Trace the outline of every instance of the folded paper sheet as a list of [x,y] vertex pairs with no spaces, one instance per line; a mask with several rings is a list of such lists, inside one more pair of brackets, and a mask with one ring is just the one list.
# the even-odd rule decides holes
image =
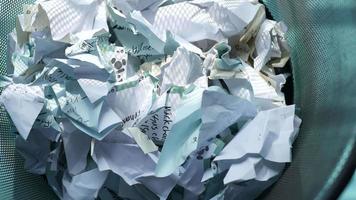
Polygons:
[[[1,97],[0,101],[5,107],[18,131],[25,140],[28,136],[36,119],[40,113],[44,105],[44,101],[45,101],[43,92],[40,87],[34,86],[29,86],[22,84],[11,84],[3,91]],[[24,110],[21,109],[27,109],[24,111],[28,114],[24,115],[23,116]]]
[[281,22],[266,19],[264,5],[252,0],[39,0],[32,4],[24,6],[24,13],[18,16],[15,30],[9,35],[7,76],[0,76],[0,104],[7,112],[13,126],[18,153],[25,158],[24,168],[32,173],[46,176],[48,183],[59,198],[67,200],[110,199],[156,200],[164,199],[253,199],[278,179],[286,163],[292,162],[291,149],[302,121],[295,114],[295,105],[286,105],[282,89],[289,73],[279,73],[289,59],[289,48],[285,38],[286,26]]
[[[234,181],[244,181],[254,179],[261,181],[265,181],[275,176],[283,169],[284,163],[291,161],[291,142],[294,135],[294,131],[298,126],[294,128],[294,122],[295,118],[294,111],[295,110],[294,106],[288,106],[259,112],[256,117],[245,126],[241,130],[234,138],[220,153],[214,160],[219,168],[221,162],[222,168],[224,168],[230,163],[232,164],[224,180],[224,183],[228,183]],[[223,171],[226,169],[219,169],[218,171]]]

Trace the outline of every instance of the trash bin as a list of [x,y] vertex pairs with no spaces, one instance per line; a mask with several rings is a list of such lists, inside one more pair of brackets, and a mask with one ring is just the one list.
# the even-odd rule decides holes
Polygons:
[[[294,79],[294,102],[297,106],[298,112],[303,121],[299,136],[296,141],[293,148],[293,162],[288,166],[278,182],[262,194],[261,199],[335,199],[354,172],[356,160],[355,152],[356,126],[356,11],[356,2],[352,0],[263,0],[268,9],[276,20],[283,20],[289,26],[288,39],[292,49],[292,62]],[[30,199],[43,200],[58,199],[47,184],[45,178],[30,174],[24,171],[22,158],[18,155],[15,149],[15,136],[9,133],[11,127],[6,112],[2,109],[0,113],[0,195],[1,199]],[[22,4],[34,2],[30,0],[0,0],[0,73],[5,75],[7,35],[14,28],[15,17],[22,9]]]

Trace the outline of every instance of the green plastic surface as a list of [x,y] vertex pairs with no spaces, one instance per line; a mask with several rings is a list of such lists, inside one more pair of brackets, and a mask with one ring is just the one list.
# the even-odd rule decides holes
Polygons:
[[342,193],[339,197],[338,200],[351,200],[356,199],[356,172],[355,172],[351,180],[348,184],[344,191]]
[[263,199],[283,200],[288,199],[335,199],[343,184],[352,173],[355,166],[356,109],[356,0],[263,0],[276,20],[284,20],[289,28],[288,40],[292,48],[292,61],[294,80],[294,101],[300,109],[299,114],[304,121],[293,149],[293,161],[281,178],[272,188],[263,195]]
[[[292,62],[294,77],[294,85],[295,101],[303,121],[300,133],[293,150],[293,161],[282,176],[280,180],[260,198],[265,199],[329,199],[334,197],[342,182],[354,161],[351,155],[355,156],[356,122],[356,0],[264,0],[275,19],[285,21],[289,28],[288,39],[292,48]],[[0,199],[31,199],[46,200],[57,199],[42,177],[31,175],[23,170],[23,161],[16,152],[14,146],[14,135],[9,134],[10,126],[7,116],[2,109],[0,115]],[[32,2],[25,0],[0,0],[0,72],[4,75],[6,67],[6,42],[7,34],[14,28],[15,16],[22,10],[22,4]]]

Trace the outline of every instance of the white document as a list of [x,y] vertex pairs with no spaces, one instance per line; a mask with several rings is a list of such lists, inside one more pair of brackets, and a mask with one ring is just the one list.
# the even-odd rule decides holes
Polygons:
[[[275,101],[284,102],[284,94],[280,92],[277,92],[277,91],[272,85],[271,81],[268,81],[264,79],[260,73],[248,65],[247,67],[243,68],[242,70],[245,75],[246,75],[252,86],[255,98],[267,99],[271,101]],[[279,85],[279,89],[283,86]]]
[[143,133],[142,133],[140,129],[136,127],[131,127],[133,128],[128,128],[124,130],[123,131],[123,132],[132,136],[136,142],[140,147],[145,154],[157,151],[158,149],[158,148],[148,136]]
[[65,114],[66,118],[70,120],[73,125],[83,132],[99,140],[102,139],[114,129],[119,126],[122,122],[121,118],[113,111],[105,100],[102,100],[96,103],[91,103],[88,98],[80,88],[79,84],[74,81],[67,81],[65,86],[55,85],[52,88],[55,93],[57,99],[62,112]]
[[45,29],[45,28],[49,26],[49,22],[47,17],[45,13],[39,6],[38,4],[34,4],[32,5],[24,5],[23,8],[24,14],[19,18],[22,30],[26,32],[32,32],[41,31]]
[[112,5],[118,8],[123,12],[127,14],[128,13],[134,10],[140,10],[138,11],[144,10],[148,10],[148,9],[152,10],[157,9],[158,6],[168,1],[166,0],[114,0],[112,3],[114,4]]
[[78,79],[78,82],[80,86],[89,99],[91,103],[94,103],[100,99],[106,96],[110,90],[111,89],[111,85],[106,82],[101,81],[93,79],[86,79],[82,78],[84,79]]
[[[175,116],[173,108],[170,104],[166,104],[164,101],[161,105],[161,107],[147,115],[146,117],[141,120],[138,126],[144,134],[145,134],[154,141],[157,142],[163,143],[167,137],[171,130]],[[162,98],[166,99],[167,95]]]
[[188,191],[196,196],[203,192],[205,188],[204,184],[201,180],[204,174],[204,167],[203,160],[198,160],[193,158],[189,158],[187,162],[187,164],[185,164],[184,169],[185,170],[182,174],[179,179],[178,184],[179,185],[183,187]]
[[153,90],[154,86],[149,78],[145,78],[145,79],[141,81],[135,86],[134,86],[110,93],[107,98],[108,104],[118,116],[122,119],[124,124],[124,128],[132,126],[138,122],[142,118],[146,116],[150,109],[152,105],[153,94]]
[[202,70],[202,60],[195,54],[189,51],[184,48],[180,47],[175,52],[173,56],[171,61],[168,66],[164,68],[163,76],[162,80],[161,89],[161,93],[167,91],[172,86],[185,86],[190,84],[196,81],[199,77],[203,76]]
[[64,53],[63,52],[66,46],[66,44],[61,42],[54,41],[47,38],[45,39],[41,38],[41,36],[36,37],[33,35],[32,35],[34,42],[35,47],[34,56],[34,63],[38,63],[41,60],[45,58],[55,57],[58,58],[62,58],[64,57]]
[[253,88],[251,84],[248,80],[244,79],[226,79],[222,81],[224,81],[228,88],[228,92],[233,95],[249,101],[253,101],[254,99]]
[[282,23],[278,23],[274,21],[270,20],[265,20],[262,24],[260,30],[257,35],[255,44],[256,46],[256,50],[255,52],[257,56],[254,59],[254,68],[258,71],[262,69],[272,58],[279,60],[273,62],[278,63],[271,66],[278,67],[283,67],[289,59],[289,47],[285,38],[285,34],[287,30],[286,26]]
[[[29,86],[22,84],[11,84],[5,88],[0,97],[0,102],[4,105],[12,120],[18,131],[22,137],[26,140],[35,121],[42,109],[45,101],[43,92],[41,88],[37,86]],[[26,115],[23,114],[26,113]]]
[[[292,142],[295,137],[295,131],[299,128],[300,122],[299,120],[295,121],[294,111],[296,107],[292,106],[287,106],[259,112],[255,118],[239,131],[233,139],[214,160],[217,164],[219,171],[229,169],[229,173],[225,176],[224,183],[254,179],[262,181],[265,181],[277,175],[283,168],[284,163],[291,162],[291,154]],[[241,174],[241,170],[245,170],[245,172]]]
[[139,146],[133,141],[129,142],[131,138],[125,134],[120,132],[116,132],[115,135],[110,134],[109,137],[104,139],[105,140],[95,142],[93,155],[92,156],[100,170],[111,170],[123,178],[127,184],[132,185],[140,183],[142,184],[161,198],[166,198],[176,184],[176,179],[172,176],[159,178],[154,175],[154,171],[156,167],[157,155],[151,153],[145,154]]
[[156,176],[161,177],[165,177],[171,175],[180,165],[184,163],[187,158],[198,146],[199,131],[201,126],[201,104],[203,93],[203,89],[196,89],[188,95],[181,103],[180,107],[176,111],[176,115],[174,123],[172,129],[165,142],[161,152],[155,172]]
[[232,164],[227,173],[224,179],[224,184],[227,184],[233,182],[242,182],[247,181],[253,179],[260,181],[266,181],[273,177],[274,177],[281,173],[281,172],[284,168],[285,164],[283,163],[278,163],[267,161],[267,160],[250,156],[246,156],[246,158],[241,160],[239,163],[236,163]]
[[279,96],[283,96],[284,98],[284,92],[283,94],[282,89],[284,85],[286,82],[286,80],[289,75],[290,74],[280,74],[276,75],[271,67],[265,67],[261,69],[260,74],[276,91]]
[[67,162],[68,170],[69,174],[73,175],[77,175],[85,169],[87,165],[87,157],[89,153],[90,147],[91,138],[89,136],[82,132],[76,129],[70,122],[66,121],[64,122],[63,123],[63,127],[64,131],[62,134],[64,149]]
[[268,160],[275,162],[291,162],[291,146],[290,139],[294,131],[294,114],[295,106],[286,106],[259,112],[255,118],[245,126],[223,150],[214,160],[238,159],[248,153],[258,154]]
[[154,15],[152,15],[150,10],[141,12],[149,24],[153,27],[153,31],[158,34],[160,38],[163,38],[167,30],[178,36],[186,40],[191,42],[209,39],[209,40],[213,40],[218,42],[223,41],[230,37],[240,35],[244,32],[244,28],[248,26],[251,23],[259,9],[263,9],[261,4],[253,4],[247,1],[216,1],[212,0],[206,1],[196,1],[187,1],[166,6],[160,7]]
[[109,172],[107,171],[101,171],[96,168],[71,177],[69,174],[65,173],[63,177],[62,184],[63,182],[63,199],[74,200],[84,200],[95,199],[97,196],[100,189],[104,183],[106,179]]
[[[41,9],[43,9],[46,14],[48,18],[50,28],[53,40],[75,43],[79,39],[88,39],[95,35],[95,33],[105,30],[108,31],[106,20],[105,1],[86,1],[64,0],[52,0],[50,1],[43,1],[39,3]],[[83,32],[89,32],[89,34],[83,34]],[[74,35],[78,34],[78,36]]]
[[210,90],[204,91],[202,101],[202,118],[202,126],[200,130],[199,141],[198,147],[200,147],[207,144],[212,139],[216,136],[221,133],[228,127],[235,123],[242,122],[253,118],[257,113],[255,106],[250,102],[244,99],[239,98],[228,94],[224,92],[221,88],[215,87],[211,87]]

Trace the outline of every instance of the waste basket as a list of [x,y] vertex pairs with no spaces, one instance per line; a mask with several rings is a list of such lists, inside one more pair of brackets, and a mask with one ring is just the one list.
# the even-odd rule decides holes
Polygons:
[[[294,103],[297,105],[299,116],[304,120],[298,137],[293,148],[293,162],[288,166],[278,182],[262,194],[261,199],[335,199],[354,172],[356,160],[355,152],[356,126],[356,2],[352,0],[263,0],[273,17],[277,20],[283,20],[289,27],[288,38],[292,51],[291,63],[293,67],[294,83]],[[0,199],[29,199],[44,200],[57,199],[44,178],[24,172],[22,159],[15,150],[15,136],[9,133],[11,127],[5,111],[1,109],[0,114]],[[15,17],[22,9],[22,4],[34,2],[30,0],[0,0],[0,73],[5,75],[7,35],[14,28]]]

